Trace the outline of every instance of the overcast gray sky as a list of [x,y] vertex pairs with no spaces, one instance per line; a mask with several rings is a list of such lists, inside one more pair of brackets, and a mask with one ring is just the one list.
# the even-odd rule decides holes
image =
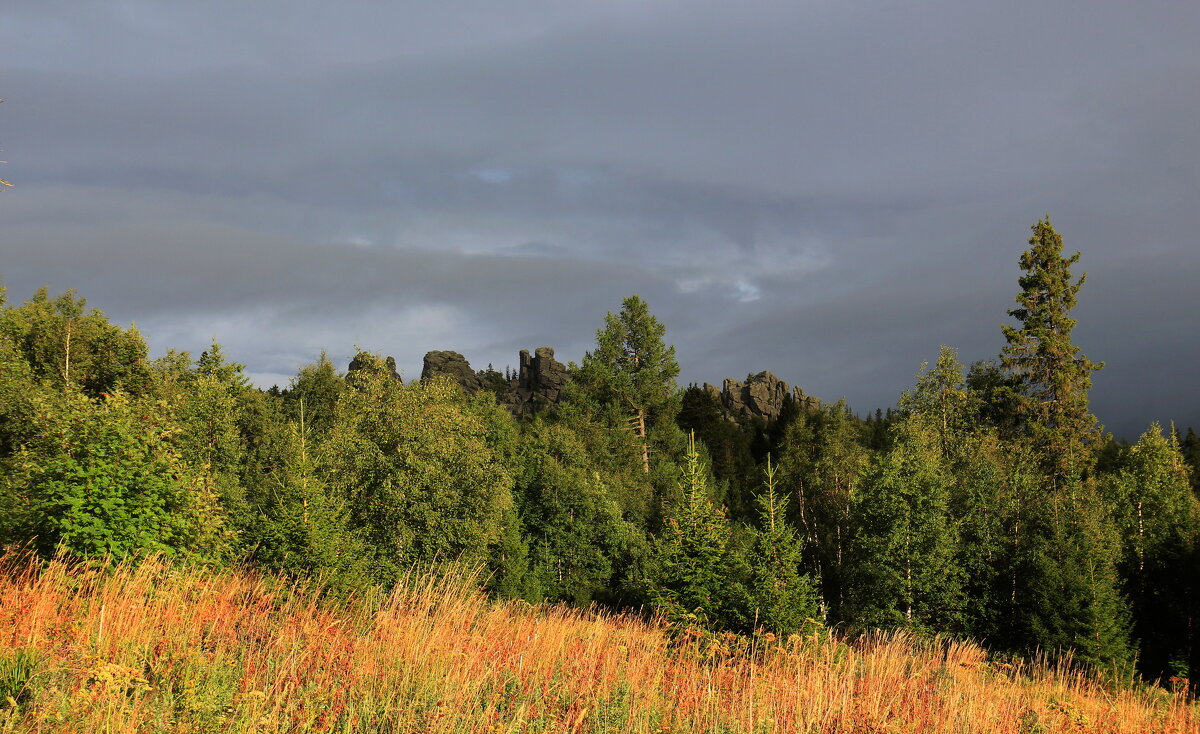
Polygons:
[[1110,429],[1134,439],[1152,419],[1200,427],[1198,288],[1200,270],[1200,4],[1191,0],[830,1],[718,0],[445,0],[438,2],[263,0],[6,0],[0,8],[1,175],[17,185],[0,195],[0,276],[17,302],[39,287],[74,288],[118,323],[138,322],[157,354],[170,347],[200,352],[214,336],[262,384],[282,383],[325,348],[342,365],[358,346],[393,355],[410,378],[428,349],[461,350],[476,367],[515,365],[517,349],[550,345],[563,361],[580,359],[607,313],[633,292],[645,297],[679,351],[683,382],[716,381],[766,369],[826,400],[845,396],[860,414],[891,405],[941,343],[958,347],[965,363],[998,354],[1031,224],[1047,212],[1086,272],[1074,340],[1089,357],[1109,364],[1094,380],[1093,409]]

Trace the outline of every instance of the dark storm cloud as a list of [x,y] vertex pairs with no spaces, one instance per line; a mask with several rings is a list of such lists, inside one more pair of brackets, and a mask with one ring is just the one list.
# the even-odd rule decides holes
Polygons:
[[827,399],[845,395],[859,411],[890,404],[942,342],[958,346],[964,361],[994,356],[1016,287],[1016,262],[1033,221],[1048,211],[1091,275],[1080,300],[1077,341],[1092,358],[1108,360],[1092,397],[1109,427],[1131,436],[1153,417],[1200,425],[1196,380],[1185,367],[1200,358],[1195,326],[1200,145],[1200,56],[1194,49],[1200,6],[1179,2],[833,3],[612,2],[583,5],[531,0],[504,3],[84,2],[19,0],[1,9],[0,139],[8,150],[4,175],[20,184],[1,198],[0,273],[16,299],[44,282],[76,288],[116,318],[139,321],[157,347],[199,349],[214,334],[262,380],[281,380],[324,346],[343,357],[357,344],[395,354],[411,373],[426,348],[458,348],[478,364],[512,362],[517,348],[553,344],[564,358],[577,360],[603,319],[630,292],[645,296],[678,347],[686,381],[713,381],[767,368]]

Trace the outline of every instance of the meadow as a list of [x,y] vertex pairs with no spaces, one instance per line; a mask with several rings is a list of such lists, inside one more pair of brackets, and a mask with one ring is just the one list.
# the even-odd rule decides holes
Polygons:
[[415,572],[393,591],[340,599],[253,572],[182,569],[153,560],[118,564],[46,562],[9,554],[0,573],[0,732],[587,732],[1013,732],[1200,732],[1200,711],[1181,694],[1154,688],[1116,687],[1060,665],[992,663],[975,644],[883,634],[849,642],[824,634],[786,638],[717,636],[624,615],[490,600],[465,579]]

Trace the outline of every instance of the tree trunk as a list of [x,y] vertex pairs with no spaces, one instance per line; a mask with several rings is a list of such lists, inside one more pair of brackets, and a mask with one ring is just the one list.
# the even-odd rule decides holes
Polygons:
[[643,410],[639,409],[637,415],[638,422],[637,424],[638,434],[641,441],[644,473],[649,473],[650,469],[649,464],[649,452],[648,443],[646,437],[646,433],[645,414]]

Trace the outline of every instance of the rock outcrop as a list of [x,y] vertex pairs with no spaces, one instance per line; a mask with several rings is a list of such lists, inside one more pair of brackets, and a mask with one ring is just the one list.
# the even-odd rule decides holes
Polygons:
[[483,382],[479,375],[472,369],[469,363],[462,354],[452,351],[430,351],[424,357],[421,379],[426,380],[436,375],[445,376],[461,386],[468,394],[475,395],[483,388]]
[[[519,371],[516,377],[508,381],[506,389],[497,390],[497,399],[517,416],[530,415],[545,406],[557,404],[561,398],[563,389],[569,379],[566,366],[556,360],[551,347],[538,347],[531,356],[528,350],[521,350],[519,357]],[[431,351],[425,355],[421,377],[422,381],[438,375],[449,377],[469,394],[474,395],[489,387],[480,374],[473,370],[463,355],[452,351]]]
[[797,386],[793,388],[767,370],[756,374],[749,375],[744,383],[729,378],[725,379],[720,390],[711,384],[705,383],[702,388],[719,401],[733,417],[754,417],[770,420],[778,418],[782,411],[786,400],[789,395],[799,409],[813,409],[819,407],[819,399],[805,395],[802,389]]
[[397,369],[394,357],[389,356],[383,359],[369,352],[359,352],[349,363],[346,378],[352,382],[356,373],[366,370],[382,371],[388,373],[398,381],[403,382]]
[[[485,390],[495,391],[498,401],[517,416],[529,416],[541,409],[558,403],[570,378],[565,365],[555,359],[554,349],[540,346],[531,354],[527,349],[519,352],[519,370],[516,376],[506,382],[496,372],[477,373],[462,354],[452,351],[431,351],[425,355],[421,377],[422,381],[438,375],[449,377],[469,394],[475,395]],[[707,383],[702,386],[727,412],[731,421],[743,417],[773,420],[780,416],[789,397],[800,410],[810,410],[819,407],[819,399],[807,395],[798,387],[792,387],[767,370],[749,376],[742,382],[727,378],[720,389]]]
[[521,350],[519,356],[519,371],[518,376],[503,400],[517,415],[530,414],[542,406],[557,404],[561,398],[563,389],[569,379],[566,366],[556,360],[553,349],[549,347],[538,347],[531,358],[528,350]]

